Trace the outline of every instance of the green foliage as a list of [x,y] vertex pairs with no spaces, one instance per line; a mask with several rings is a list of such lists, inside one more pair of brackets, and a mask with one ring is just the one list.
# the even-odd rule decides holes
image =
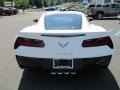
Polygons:
[[[53,6],[62,4],[67,3],[76,3],[74,2],[79,3],[83,1],[84,0],[14,0],[17,7],[20,8],[28,8],[29,6],[34,7],[32,6],[37,6],[37,8],[42,8],[44,6],[45,7],[49,6]],[[1,1],[3,0],[0,0]]]
[[15,2],[16,7],[17,7],[24,10],[25,9],[29,7],[29,0],[14,0]]
[[42,6],[42,0],[32,0],[33,2],[33,6],[37,6],[37,8],[41,8]]
[[0,0],[0,6],[3,6],[4,5],[4,1],[2,0]]

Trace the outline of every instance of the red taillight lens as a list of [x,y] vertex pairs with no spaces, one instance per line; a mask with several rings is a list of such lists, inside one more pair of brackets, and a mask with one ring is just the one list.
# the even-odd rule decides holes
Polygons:
[[88,47],[92,45],[93,43],[93,41],[91,40],[84,40],[82,44],[83,47]]
[[27,38],[19,38],[18,41],[19,45],[30,46],[32,46],[32,40]]
[[101,45],[108,45],[109,43],[109,39],[104,37],[100,38],[99,38],[96,40],[96,44]]
[[45,45],[43,40],[35,40],[37,39],[33,40],[33,43],[35,47],[44,47]]
[[23,46],[36,47],[44,47],[45,45],[43,40],[33,39],[28,38],[18,37],[17,39],[14,47],[15,49],[19,47],[19,46]]
[[83,47],[90,47],[101,46],[106,45],[113,49],[113,44],[111,39],[109,38],[111,37],[100,37],[102,38],[98,38],[92,39],[84,40],[82,44]]

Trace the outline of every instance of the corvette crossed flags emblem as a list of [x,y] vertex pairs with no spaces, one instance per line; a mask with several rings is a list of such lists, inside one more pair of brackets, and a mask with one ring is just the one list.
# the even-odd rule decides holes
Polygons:
[[57,42],[59,43],[57,44],[63,48],[64,48],[70,43],[68,42]]

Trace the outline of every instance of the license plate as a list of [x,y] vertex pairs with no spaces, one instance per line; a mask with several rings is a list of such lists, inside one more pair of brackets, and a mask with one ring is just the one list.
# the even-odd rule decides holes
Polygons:
[[73,69],[73,59],[53,59],[53,68],[56,69]]

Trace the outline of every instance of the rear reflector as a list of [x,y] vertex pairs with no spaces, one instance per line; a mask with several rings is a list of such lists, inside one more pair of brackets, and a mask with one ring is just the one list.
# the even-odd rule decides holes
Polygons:
[[14,49],[15,47],[15,49],[19,47],[19,46],[23,46],[36,47],[44,47],[45,45],[43,40],[33,39],[21,37],[18,37],[15,43]]
[[99,38],[96,38],[92,39],[84,40],[82,44],[83,47],[89,47],[102,46],[106,45],[110,47],[112,50],[113,48],[113,44],[111,39],[109,38],[111,37],[103,37]]

